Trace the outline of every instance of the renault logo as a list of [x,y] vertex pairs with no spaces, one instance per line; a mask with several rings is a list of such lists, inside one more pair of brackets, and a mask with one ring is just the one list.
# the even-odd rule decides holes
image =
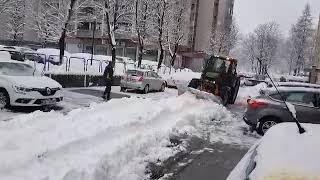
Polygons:
[[47,95],[51,95],[52,93],[52,92],[51,88],[47,87],[46,89]]

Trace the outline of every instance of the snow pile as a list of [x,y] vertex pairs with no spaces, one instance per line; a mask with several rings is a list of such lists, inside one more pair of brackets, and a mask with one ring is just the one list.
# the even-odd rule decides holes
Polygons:
[[174,134],[186,134],[202,136],[207,136],[207,132],[219,123],[233,121],[232,115],[223,106],[204,100],[197,100],[192,94],[185,94],[181,96],[158,100],[134,98],[113,100],[107,103],[90,105],[90,108],[73,110],[67,116],[57,112],[44,113],[37,112],[26,115],[21,115],[8,122],[0,122],[0,134],[1,138],[0,147],[0,177],[7,180],[29,179],[38,180],[48,179],[59,180],[89,179],[93,180],[104,179],[122,180],[123,179],[138,180],[146,178],[145,169],[148,163],[166,159],[179,151],[183,150],[183,146],[178,146],[170,149],[169,135]]
[[246,86],[240,87],[236,101],[236,103],[242,104],[246,103],[246,102],[248,98],[252,98],[256,97],[260,95],[260,90],[267,88],[267,85],[265,83],[261,83],[255,86]]
[[170,75],[169,70],[168,70],[164,73],[159,72],[161,73],[159,75],[164,78],[164,79],[168,81],[172,81],[175,85],[183,84],[184,85],[188,85],[188,84],[192,79],[196,78],[200,79],[201,75],[201,73],[195,72],[191,71],[193,70],[185,69],[181,69],[183,70],[176,70],[178,71],[173,70]]
[[[37,53],[42,54],[44,54],[45,55],[47,60],[50,60],[55,62],[59,62],[60,49],[59,51],[59,49],[49,48],[42,48],[44,49],[39,49],[38,48]],[[69,58],[71,54],[69,52],[65,51],[64,52],[64,56],[67,58]]]
[[299,134],[297,126],[293,123],[283,123],[285,124],[280,124],[270,129],[263,138],[257,150],[257,154],[256,159],[257,165],[255,169],[251,174],[250,179],[258,179],[256,180],[265,179],[289,179],[291,176],[291,179],[320,179],[320,168],[319,163],[320,159],[318,155],[320,144],[319,138],[320,134],[320,125],[303,124],[307,131],[305,134]]

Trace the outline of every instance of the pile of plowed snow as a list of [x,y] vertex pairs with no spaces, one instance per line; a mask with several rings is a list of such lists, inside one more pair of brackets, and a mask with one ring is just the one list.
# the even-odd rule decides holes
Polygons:
[[67,115],[57,112],[46,113],[42,112],[36,112],[25,115],[21,115],[8,122],[0,122],[0,175],[1,179],[12,180],[30,179],[35,180],[99,180],[104,179],[121,180],[125,179],[136,180],[148,178],[145,170],[148,163],[161,161],[184,149],[183,145],[172,148],[169,139],[170,135],[186,134],[200,136],[207,136],[207,130],[220,123],[234,121],[230,112],[222,106],[209,101],[195,99],[193,95],[187,93],[182,96],[159,100],[133,98],[112,100],[107,103],[93,104],[88,108],[73,110]]

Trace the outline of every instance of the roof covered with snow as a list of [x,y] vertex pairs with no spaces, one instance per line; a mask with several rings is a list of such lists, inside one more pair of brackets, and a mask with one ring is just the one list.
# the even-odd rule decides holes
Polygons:
[[307,131],[305,134],[299,134],[297,126],[293,123],[284,123],[286,124],[281,124],[270,129],[262,140],[261,143],[257,149],[257,154],[256,159],[257,165],[251,176],[254,179],[264,179],[267,177],[280,177],[277,179],[288,177],[302,177],[299,179],[320,179],[320,157],[319,155],[320,143],[319,139],[320,135],[320,125],[303,124]]
[[[320,158],[319,154],[320,144],[319,138],[320,136],[320,125],[304,124],[303,125],[307,132],[303,134],[299,134],[297,126],[293,123],[283,123],[276,126],[272,127],[258,143],[252,147],[231,173],[228,178],[228,180],[232,180],[245,179],[246,173],[249,174],[250,179],[258,180],[273,179],[304,179],[302,180],[320,179],[320,164],[319,166]],[[247,171],[254,162],[256,162],[256,166],[251,173]]]

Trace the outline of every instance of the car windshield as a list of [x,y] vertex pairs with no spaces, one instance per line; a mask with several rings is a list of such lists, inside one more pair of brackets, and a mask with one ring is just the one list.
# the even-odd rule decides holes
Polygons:
[[0,62],[0,74],[11,76],[33,76],[37,74],[38,74],[35,69],[31,66],[27,64],[18,63],[6,62]]

